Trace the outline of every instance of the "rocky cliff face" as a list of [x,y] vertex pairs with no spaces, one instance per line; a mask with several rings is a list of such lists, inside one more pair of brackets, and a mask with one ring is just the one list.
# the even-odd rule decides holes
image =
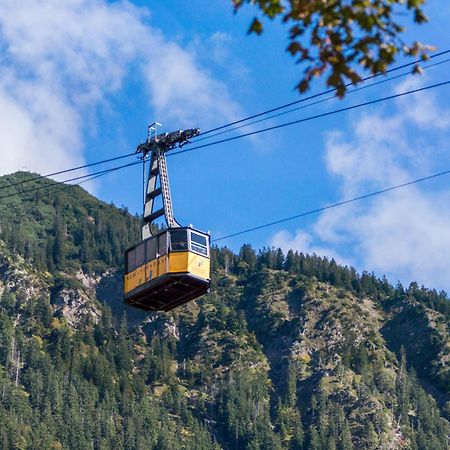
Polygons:
[[52,312],[55,317],[61,317],[71,328],[77,328],[87,320],[98,322],[100,315],[99,303],[96,298],[96,288],[103,276],[86,274],[80,271],[70,275],[62,273],[53,276],[49,273],[37,270],[20,255],[12,255],[6,248],[4,243],[0,241],[0,296],[6,292],[13,294],[24,302],[32,302],[35,298],[47,299],[52,306]]
[[19,255],[13,255],[6,247],[4,242],[0,240],[0,296],[6,291],[20,293],[27,298],[37,295],[41,295],[49,286],[49,279],[44,273],[37,271]]

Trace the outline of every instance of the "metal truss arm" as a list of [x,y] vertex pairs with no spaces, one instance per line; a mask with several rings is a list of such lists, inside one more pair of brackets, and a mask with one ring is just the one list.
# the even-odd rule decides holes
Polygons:
[[[177,131],[169,134],[167,133],[156,135],[156,123],[150,126],[148,130],[154,132],[153,136],[149,136],[147,142],[138,146],[136,152],[141,153],[144,161],[150,153],[150,165],[148,174],[144,208],[142,234],[142,238],[145,239],[153,235],[152,228],[152,223],[158,218],[164,216],[167,224],[168,228],[173,228],[180,227],[180,224],[175,220],[172,203],[167,165],[165,154],[168,151],[176,147],[180,147],[188,142],[188,139],[199,134],[199,129],[193,129],[182,131]],[[161,195],[163,208],[154,211],[155,199]],[[157,181],[159,177],[159,187],[157,187]]]

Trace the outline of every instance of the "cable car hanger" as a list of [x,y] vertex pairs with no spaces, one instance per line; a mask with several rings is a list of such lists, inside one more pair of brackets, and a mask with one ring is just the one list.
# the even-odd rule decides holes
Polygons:
[[[198,136],[201,131],[197,128],[184,130],[184,131],[179,130],[169,133],[157,134],[157,127],[162,125],[155,121],[148,128],[148,137],[146,142],[137,146],[136,153],[142,154],[141,158],[144,163],[144,183],[145,181],[145,163],[150,153],[150,167],[144,201],[144,212],[143,217],[142,240],[154,235],[153,234],[151,225],[159,217],[165,216],[166,223],[168,228],[180,227],[174,216],[165,153],[175,148],[180,148],[189,143],[189,139]],[[158,196],[162,197],[163,208],[153,212],[155,200]],[[159,176],[160,186],[156,187],[158,175]]]

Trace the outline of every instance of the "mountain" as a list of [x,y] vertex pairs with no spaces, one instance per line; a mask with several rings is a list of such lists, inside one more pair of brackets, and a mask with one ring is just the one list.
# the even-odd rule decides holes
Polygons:
[[168,314],[147,314],[122,305],[122,252],[139,238],[139,220],[125,210],[99,201],[78,186],[55,185],[47,178],[23,183],[35,175],[22,172],[0,178],[0,371],[0,449],[401,449],[448,449],[450,431],[450,303],[446,294],[412,284],[406,288],[336,264],[334,260],[274,249],[255,250],[245,244],[237,255],[224,247],[212,250],[212,288],[209,294]]

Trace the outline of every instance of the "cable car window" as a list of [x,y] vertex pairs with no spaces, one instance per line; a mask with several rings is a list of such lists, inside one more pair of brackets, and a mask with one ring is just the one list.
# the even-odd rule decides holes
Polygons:
[[191,250],[206,256],[208,253],[207,242],[207,238],[204,236],[191,232]]
[[174,251],[188,251],[187,230],[173,230],[170,232],[171,242],[171,250]]
[[143,243],[139,245],[138,245],[135,250],[136,254],[136,260],[135,262],[137,268],[145,263],[145,244]]
[[135,255],[135,249],[131,249],[127,254],[127,263],[126,272],[129,273],[135,269],[136,268]]
[[156,259],[157,247],[157,239],[153,238],[146,241],[146,261],[151,261],[155,259]]
[[206,237],[192,232],[191,235],[191,241],[204,246],[206,247],[207,245],[207,239]]
[[167,233],[163,233],[163,234],[159,236],[158,248],[158,252],[159,256],[162,256],[166,254],[167,252]]

